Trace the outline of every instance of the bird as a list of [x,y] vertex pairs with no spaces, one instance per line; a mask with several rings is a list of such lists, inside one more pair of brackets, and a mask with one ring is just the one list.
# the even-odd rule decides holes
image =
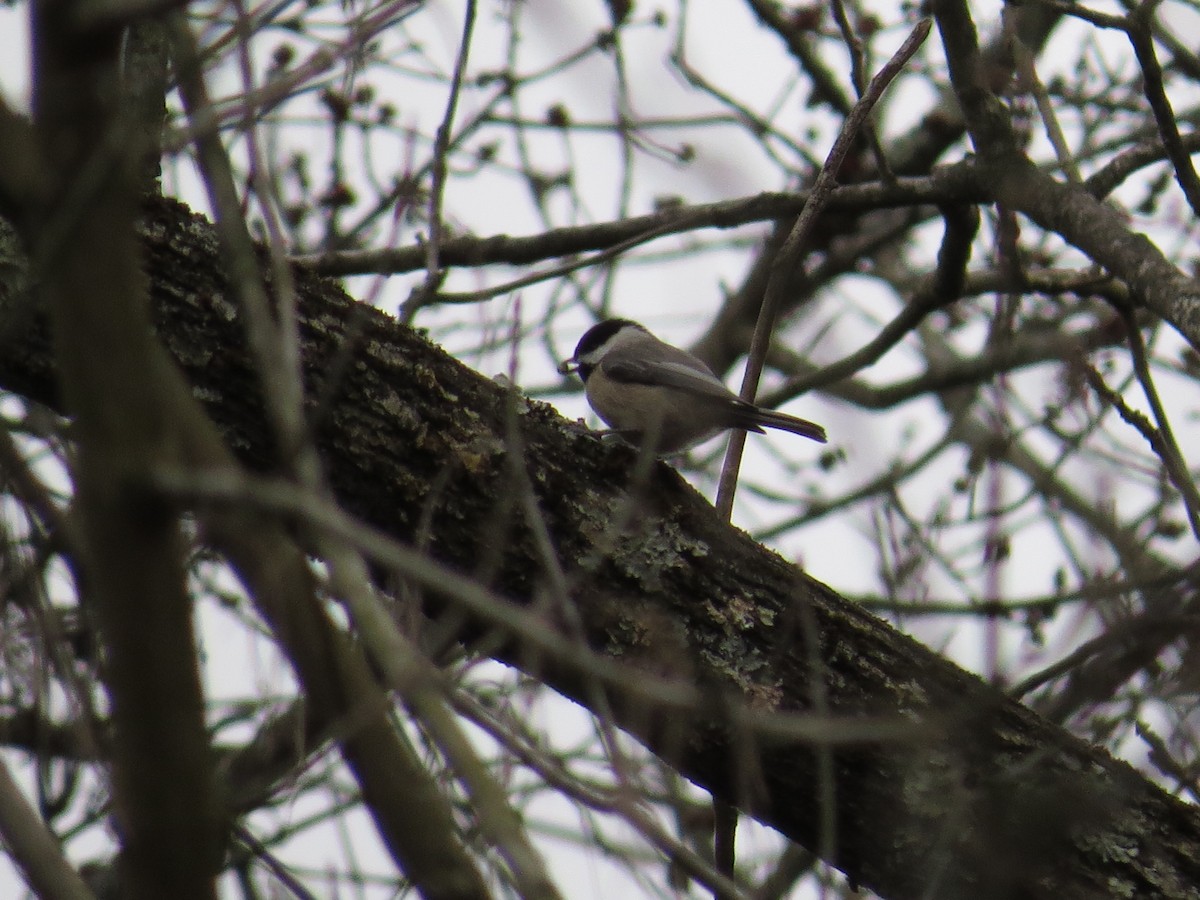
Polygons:
[[824,444],[827,440],[825,429],[816,423],[748,403],[731,392],[701,359],[656,337],[644,326],[628,319],[612,318],[593,325],[580,337],[572,357],[558,366],[560,374],[577,373],[583,381],[589,405],[614,433],[635,446],[650,446],[660,456],[685,451],[730,428],[763,434],[765,428],[783,430]]

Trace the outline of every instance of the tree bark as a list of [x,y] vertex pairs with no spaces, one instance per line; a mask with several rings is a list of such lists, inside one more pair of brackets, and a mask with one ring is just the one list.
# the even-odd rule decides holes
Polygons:
[[[310,417],[332,485],[346,509],[405,543],[423,542],[440,562],[476,577],[517,604],[530,604],[555,577],[566,576],[581,631],[592,648],[646,678],[681,677],[712,695],[705,712],[664,715],[635,692],[610,687],[603,699],[618,723],[699,785],[787,835],[885,897],[991,897],[1200,896],[1200,814],[1103,751],[1089,746],[845,600],[719,519],[710,505],[666,465],[656,464],[631,503],[628,482],[635,454],[577,433],[545,405],[527,401],[457,362],[383,313],[357,304],[332,283],[297,268]],[[273,452],[237,313],[218,262],[216,239],[209,224],[168,199],[148,206],[142,228],[158,332],[237,454],[253,469],[271,471]],[[20,314],[33,301],[0,287],[0,387],[57,406],[54,374],[41,316]],[[489,652],[593,708],[597,684],[567,662],[533,654],[512,639],[489,643]],[[804,742],[748,726],[746,708],[758,714],[811,712],[829,725],[830,741]],[[877,737],[840,742],[838,722],[867,724],[880,721]],[[563,572],[549,572],[534,530],[545,527]],[[434,615],[453,607],[453,598],[428,597],[425,610]],[[532,489],[538,522],[513,498]],[[903,741],[883,725],[899,719],[912,724]]]

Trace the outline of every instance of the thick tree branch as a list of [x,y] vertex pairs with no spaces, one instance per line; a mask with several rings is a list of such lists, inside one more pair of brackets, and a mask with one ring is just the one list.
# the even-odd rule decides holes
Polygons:
[[[655,468],[636,521],[614,536],[605,531],[626,499],[627,453],[571,431],[545,407],[529,404],[518,417],[538,507],[574,587],[573,598],[590,645],[639,671],[682,674],[714,694],[708,714],[658,716],[645,702],[613,691],[608,701],[620,724],[698,783],[809,847],[821,844],[819,797],[832,796],[837,806],[830,861],[885,896],[1082,897],[1122,890],[1129,895],[1189,896],[1200,876],[1200,816],[1106,754],[1085,745],[847,602],[718,520],[712,508],[666,467]],[[442,562],[469,573],[483,556],[499,560],[492,587],[519,602],[532,598],[545,577],[528,522],[496,520],[513,486],[505,439],[510,393],[450,359],[382,314],[360,308],[329,283],[297,272],[309,391],[331,397],[315,424],[331,480],[347,509],[405,541],[413,539],[427,510],[432,551]],[[248,461],[265,468],[273,457],[210,226],[164,200],[152,210],[143,229],[160,333],[234,447]],[[835,747],[833,785],[819,783],[815,747],[734,729],[732,711],[745,703],[761,714],[811,710],[809,690],[813,677],[824,677],[831,711],[847,717],[901,716],[928,723],[928,740],[912,746],[880,739]],[[51,359],[37,333],[16,334],[0,355],[0,384],[43,401],[56,403]],[[497,653],[586,704],[596,685],[574,666],[540,659],[513,641]],[[362,325],[344,383],[323,383],[354,319]]]

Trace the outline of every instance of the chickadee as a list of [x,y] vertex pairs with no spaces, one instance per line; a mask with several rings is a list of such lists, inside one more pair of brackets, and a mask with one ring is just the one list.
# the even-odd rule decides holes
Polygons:
[[590,405],[603,421],[630,443],[652,445],[658,454],[670,454],[693,447],[729,428],[762,433],[764,426],[794,433],[822,443],[827,441],[824,429],[815,423],[753,405],[735,396],[698,357],[655,338],[644,326],[626,319],[608,319],[593,326],[580,338],[572,358],[559,365],[559,373],[579,372]]

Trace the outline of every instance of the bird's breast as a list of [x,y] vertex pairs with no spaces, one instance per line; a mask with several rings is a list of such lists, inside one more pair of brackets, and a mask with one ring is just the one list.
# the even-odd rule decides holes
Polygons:
[[627,433],[626,437],[636,443],[650,436],[657,436],[655,442],[659,453],[677,452],[706,440],[722,430],[719,414],[680,392],[661,387],[615,382],[596,371],[586,384],[586,395],[592,408],[610,428]]

